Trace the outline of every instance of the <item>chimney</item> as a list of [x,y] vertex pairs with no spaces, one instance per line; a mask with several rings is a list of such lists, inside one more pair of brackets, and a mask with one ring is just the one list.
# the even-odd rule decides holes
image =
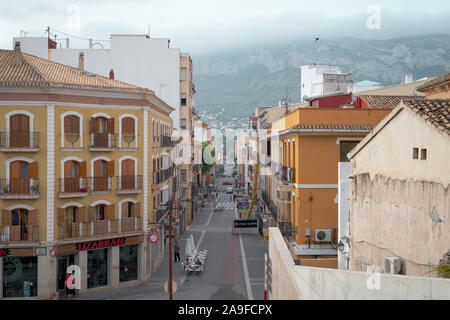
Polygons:
[[115,70],[111,69],[109,74],[109,78],[113,80],[114,80],[114,75],[115,77],[114,72],[114,71]]
[[18,41],[16,41],[14,47],[14,63],[18,64],[20,63],[22,59],[21,58],[21,49],[20,42]]
[[82,72],[84,72],[84,53],[82,52],[80,52],[79,57],[79,65],[78,69]]

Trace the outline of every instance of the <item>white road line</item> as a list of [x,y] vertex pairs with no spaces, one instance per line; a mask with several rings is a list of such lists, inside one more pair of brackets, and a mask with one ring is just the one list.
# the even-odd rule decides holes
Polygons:
[[214,211],[214,208],[211,213],[207,222],[206,227],[208,227],[211,221]]
[[245,256],[245,252],[242,240],[242,236],[240,234],[239,237],[240,245],[242,256],[242,261],[244,272],[246,286],[247,290],[248,300],[254,300],[249,278],[249,276],[246,259]]

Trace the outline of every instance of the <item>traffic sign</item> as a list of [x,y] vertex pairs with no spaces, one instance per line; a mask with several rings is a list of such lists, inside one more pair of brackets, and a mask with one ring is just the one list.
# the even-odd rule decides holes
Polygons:
[[159,235],[158,233],[153,232],[148,235],[148,241],[153,244],[157,244],[159,241],[160,240]]
[[234,228],[254,228],[258,227],[258,221],[256,220],[234,220]]

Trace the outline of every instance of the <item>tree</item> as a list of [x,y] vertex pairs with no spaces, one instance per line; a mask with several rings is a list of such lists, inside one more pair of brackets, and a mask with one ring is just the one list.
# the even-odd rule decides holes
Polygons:
[[[212,146],[207,143],[209,142],[203,142],[202,145],[202,175],[206,175],[211,169],[215,164],[215,150]],[[206,153],[206,157],[205,159],[205,155]]]

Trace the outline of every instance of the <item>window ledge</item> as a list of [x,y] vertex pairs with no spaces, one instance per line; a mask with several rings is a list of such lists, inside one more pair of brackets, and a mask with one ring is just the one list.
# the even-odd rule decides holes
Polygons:
[[68,151],[73,152],[77,151],[78,152],[83,151],[83,148],[68,148],[64,147],[59,149],[61,150],[59,151]]
[[4,195],[0,195],[0,199],[39,199],[40,195],[41,194],[2,194]]
[[138,150],[138,148],[118,148],[118,151],[127,152],[134,152]]
[[92,191],[89,193],[94,194],[98,194],[96,195],[105,194],[110,194],[111,192],[111,190],[107,191]]
[[39,152],[40,149],[38,148],[0,148],[1,151],[4,152]]
[[87,192],[79,192],[75,193],[59,193],[58,196],[60,198],[79,198],[88,196],[89,193]]
[[93,151],[106,152],[111,152],[115,151],[115,148],[101,147],[88,147],[89,151]]
[[130,189],[126,190],[116,190],[116,193],[119,194],[137,194],[142,193],[142,190],[140,189]]

